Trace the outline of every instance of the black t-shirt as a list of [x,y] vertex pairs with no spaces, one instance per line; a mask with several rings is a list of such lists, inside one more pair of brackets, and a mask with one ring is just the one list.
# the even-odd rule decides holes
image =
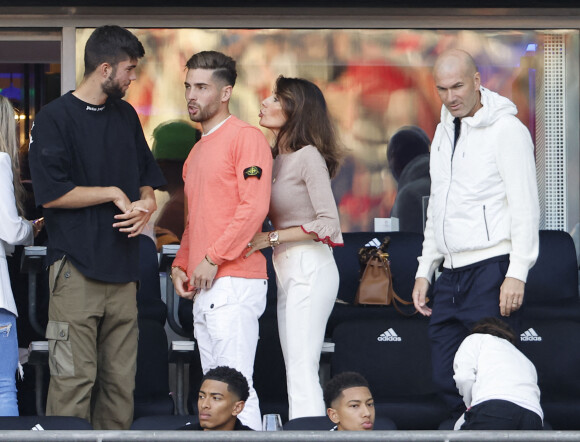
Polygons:
[[[31,132],[29,160],[36,203],[39,206],[63,196],[77,186],[118,186],[132,202],[140,198],[140,186],[160,187],[165,181],[146,142],[137,114],[130,104],[122,100],[108,100],[104,105],[95,106],[82,101],[70,92],[45,106],[36,117]],[[48,237],[48,266],[65,255],[87,277],[105,282],[120,283],[138,280],[138,238],[131,238],[112,227],[115,215],[120,213],[118,208],[112,202],[78,209],[43,209]]]
[[[192,424],[189,423],[177,429],[177,431],[204,431],[199,422],[194,422],[196,423]],[[240,420],[236,418],[235,426],[234,427],[233,431],[254,431],[253,429],[249,427],[242,424]]]

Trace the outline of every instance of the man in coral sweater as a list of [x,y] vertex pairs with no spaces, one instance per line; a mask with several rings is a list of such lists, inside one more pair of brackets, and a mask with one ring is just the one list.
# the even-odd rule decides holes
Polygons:
[[183,176],[189,213],[179,252],[174,261],[171,275],[177,292],[180,296],[194,300],[194,334],[198,344],[204,373],[218,366],[227,366],[237,369],[248,379],[250,396],[239,418],[244,424],[256,430],[261,428],[259,403],[252,382],[254,360],[259,331],[258,320],[265,308],[267,287],[266,262],[262,253],[243,258],[244,252],[255,233],[259,232],[268,212],[271,188],[272,154],[268,143],[260,130],[240,120],[229,113],[229,102],[237,75],[234,59],[213,50],[194,54],[186,64],[185,95],[191,120],[201,123],[203,134],[192,150],[184,165]]

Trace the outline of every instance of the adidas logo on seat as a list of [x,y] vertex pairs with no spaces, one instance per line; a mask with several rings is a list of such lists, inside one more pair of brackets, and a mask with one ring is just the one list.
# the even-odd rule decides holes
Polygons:
[[381,334],[377,339],[379,341],[385,341],[398,342],[402,341],[402,338],[397,335],[393,328],[389,328],[389,329]]
[[520,335],[520,340],[523,341],[542,341],[542,337],[538,335],[534,329],[530,328]]

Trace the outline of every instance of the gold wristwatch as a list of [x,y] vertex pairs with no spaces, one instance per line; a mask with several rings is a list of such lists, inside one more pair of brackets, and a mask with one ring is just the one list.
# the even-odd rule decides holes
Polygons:
[[278,231],[271,231],[268,235],[270,245],[273,249],[276,246],[280,244],[279,239],[279,235]]

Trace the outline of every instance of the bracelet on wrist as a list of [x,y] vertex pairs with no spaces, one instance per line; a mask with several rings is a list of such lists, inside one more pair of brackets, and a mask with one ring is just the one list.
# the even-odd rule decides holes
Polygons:
[[185,273],[187,276],[187,271],[181,266],[172,266],[171,269],[171,271],[169,275],[170,279],[173,280],[172,273],[174,271],[172,270],[177,268],[178,269]]
[[211,265],[215,267],[216,266],[218,265],[211,261],[211,260],[206,254],[205,257],[204,257],[207,262]]

